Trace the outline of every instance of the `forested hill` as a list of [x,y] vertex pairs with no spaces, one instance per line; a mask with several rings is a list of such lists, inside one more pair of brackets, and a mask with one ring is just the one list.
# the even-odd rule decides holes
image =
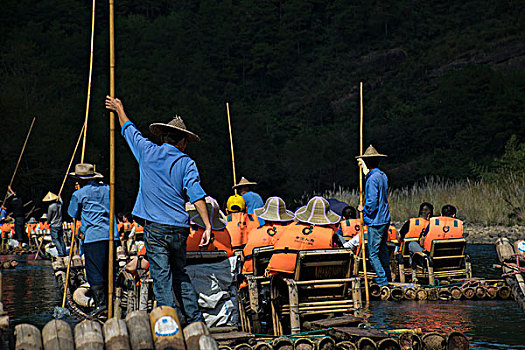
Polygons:
[[[231,192],[232,176],[225,101],[231,108],[238,175],[258,181],[263,195],[280,195],[287,199],[338,186],[350,187],[358,184],[355,158],[359,145],[359,82],[364,81],[365,107],[365,146],[371,144],[390,157],[382,164],[395,188],[430,175],[458,178],[473,176],[473,166],[487,164],[502,153],[512,134],[525,141],[525,1],[467,0],[463,1],[373,0],[360,1],[279,0],[198,1],[136,0],[116,0],[116,90],[129,116],[149,138],[148,124],[168,120],[175,114],[183,115],[188,128],[201,136],[203,142],[188,146],[188,153],[197,161],[206,190],[221,201]],[[3,0],[0,15],[0,72],[1,154],[0,183],[3,191],[11,175],[32,116],[38,118],[14,186],[27,199],[40,199],[49,189],[57,192],[84,119],[89,62],[91,0]],[[93,91],[87,141],[86,160],[97,164],[97,169],[108,175],[108,121],[103,102],[108,89],[108,10],[106,1],[97,1]],[[117,178],[119,209],[130,209],[138,187],[138,168],[122,137],[117,134]],[[72,187],[68,185],[65,200]]]

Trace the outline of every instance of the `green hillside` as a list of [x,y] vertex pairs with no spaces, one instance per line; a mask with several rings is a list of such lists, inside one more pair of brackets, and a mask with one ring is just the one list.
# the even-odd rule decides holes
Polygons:
[[[525,138],[525,1],[421,1],[413,0],[381,1],[255,0],[219,1],[116,0],[117,93],[130,117],[149,138],[148,123],[169,120],[175,114],[183,115],[189,128],[201,136],[204,142],[188,147],[188,152],[197,162],[206,190],[221,201],[228,195],[232,180],[225,102],[231,107],[238,174],[259,181],[262,195],[280,195],[287,199],[298,198],[305,192],[322,191],[336,186],[351,187],[357,185],[357,168],[354,158],[359,148],[359,82],[363,80],[365,97],[365,146],[370,143],[389,156],[382,167],[389,173],[391,187],[403,187],[430,175],[448,178],[476,177],[475,168],[487,165],[502,155],[507,142],[514,134],[521,143]],[[57,191],[83,121],[88,77],[91,2],[74,0],[3,0],[0,21],[0,106],[2,134],[0,184],[8,183],[31,118],[36,115],[37,121],[15,185],[26,199],[42,197],[49,189]],[[107,2],[96,3],[95,65],[86,160],[97,164],[97,169],[108,174],[108,123],[103,101],[108,88]],[[117,138],[117,179],[119,208],[130,210],[138,187],[138,168],[122,137]]]

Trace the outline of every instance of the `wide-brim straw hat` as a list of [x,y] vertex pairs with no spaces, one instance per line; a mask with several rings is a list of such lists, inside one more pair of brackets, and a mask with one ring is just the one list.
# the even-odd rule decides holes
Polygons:
[[[220,230],[224,229],[227,225],[227,220],[224,214],[220,209],[219,205],[215,199],[211,197],[207,196],[205,199],[208,212],[213,230]],[[186,206],[190,219],[193,223],[200,227],[205,228],[204,222],[193,204],[187,202]]]
[[231,187],[234,189],[235,189],[239,187],[246,186],[256,186],[257,184],[257,182],[253,182],[248,180],[244,177],[242,177],[240,181],[235,185]]
[[102,179],[103,175],[95,171],[95,165],[87,163],[81,163],[75,165],[75,171],[68,174],[70,176],[75,177],[79,179],[89,180],[94,179]]
[[47,220],[47,215],[45,212],[41,217],[40,219],[43,220]]
[[46,195],[42,200],[42,202],[47,202],[54,201],[58,199],[58,196],[55,194],[49,191]]
[[317,196],[310,199],[307,205],[300,208],[295,212],[295,217],[298,221],[318,225],[327,225],[339,223],[341,219],[341,217],[332,211],[331,212],[329,204],[326,199],[322,197]]
[[279,197],[271,197],[266,200],[264,207],[255,209],[254,212],[255,215],[267,221],[282,222],[294,221],[294,213],[291,211],[286,209],[284,200]]
[[158,136],[168,135],[177,132],[181,132],[187,135],[187,142],[199,142],[200,140],[199,136],[192,132],[187,129],[184,122],[180,116],[175,116],[171,121],[166,124],[164,123],[152,123],[149,127],[152,133]]
[[354,157],[356,158],[363,158],[380,157],[387,157],[387,155],[381,154],[371,145],[366,149],[365,154]]

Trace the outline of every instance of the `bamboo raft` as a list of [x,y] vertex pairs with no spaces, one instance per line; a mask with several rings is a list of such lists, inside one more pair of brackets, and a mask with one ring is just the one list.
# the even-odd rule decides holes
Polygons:
[[498,238],[495,243],[500,263],[501,264],[496,266],[501,268],[506,282],[509,286],[512,293],[512,297],[518,304],[525,313],[525,256],[522,251],[519,250],[520,241],[515,242],[514,247],[507,238]]
[[134,311],[124,319],[112,318],[102,325],[97,321],[85,320],[76,325],[73,331],[67,322],[60,320],[52,320],[43,327],[42,331],[30,324],[21,324],[16,326],[14,332],[14,346],[16,350],[27,349],[39,350],[44,349],[80,349],[84,350],[93,349],[124,350],[131,349],[222,350],[322,350],[375,349],[382,350],[411,349],[446,349],[465,350],[469,348],[469,340],[464,334],[457,332],[442,334],[434,332],[423,334],[420,329],[408,330],[391,330],[383,331],[372,328],[355,325],[356,319],[339,318],[308,323],[309,331],[302,334],[283,336],[268,336],[236,331],[232,329],[209,329],[203,322],[196,322],[186,326],[182,331],[174,322],[172,332],[168,335],[158,328],[158,322],[170,317],[171,307],[158,307],[149,315],[144,311]]

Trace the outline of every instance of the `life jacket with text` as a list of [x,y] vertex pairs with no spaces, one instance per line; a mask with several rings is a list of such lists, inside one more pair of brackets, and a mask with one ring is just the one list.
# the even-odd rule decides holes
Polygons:
[[243,250],[244,259],[245,259],[242,270],[242,274],[253,274],[253,249],[255,248],[274,245],[275,243],[289,227],[289,223],[268,223],[251,231],[247,242]]
[[387,241],[389,242],[393,240],[397,240],[397,230],[394,225],[390,225],[388,231],[388,236]]
[[142,226],[135,221],[133,221],[132,226],[135,227],[135,233],[143,233],[144,231],[144,230],[143,226]]
[[425,231],[428,226],[430,221],[422,218],[411,218],[409,221],[409,227],[408,231],[405,235],[404,238],[419,238]]
[[259,227],[259,222],[257,217],[252,214],[248,214],[244,212],[235,212],[237,213],[232,213],[227,216],[227,229],[230,235],[231,239],[232,251],[243,249],[248,240],[249,232]]
[[424,251],[430,252],[432,246],[432,242],[435,240],[457,238],[463,238],[463,222],[457,218],[447,217],[440,216],[440,217],[431,218],[428,228],[428,232],[424,240]]
[[14,231],[14,224],[12,223],[4,223],[1,227],[2,234],[2,238],[6,239],[10,237],[11,236],[12,238],[12,234]]
[[298,223],[289,226],[285,232],[281,236],[274,244],[274,252],[270,261],[267,269],[270,274],[278,272],[287,273],[294,273],[296,265],[297,253],[302,250],[325,249],[333,248],[333,235],[337,233],[335,227],[331,225],[325,226],[320,226]]
[[199,247],[203,234],[205,229],[197,225],[193,224],[190,228],[190,232],[188,236],[186,244],[187,246],[187,251],[226,251],[228,257],[232,256],[231,238],[229,233],[227,229],[219,230],[212,230],[212,236],[210,239],[210,243],[207,247],[203,248]]
[[34,230],[38,225],[38,223],[27,223],[26,226],[26,233],[28,238],[30,238],[31,234],[35,232]]
[[70,228],[72,232],[73,232],[75,236],[78,236],[80,240],[83,240],[83,234],[80,230],[81,225],[81,221],[80,220],[76,220],[76,227],[74,223],[74,222],[70,224]]
[[340,227],[342,231],[343,235],[343,237],[350,238],[354,237],[357,234],[359,234],[363,227],[362,228],[361,220],[359,219],[347,219],[340,222]]

